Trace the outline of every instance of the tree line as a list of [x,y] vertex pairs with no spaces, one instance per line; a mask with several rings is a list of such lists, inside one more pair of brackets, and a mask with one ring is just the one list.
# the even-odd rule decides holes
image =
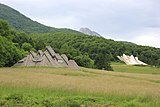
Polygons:
[[112,70],[112,68],[110,64],[113,60],[113,62],[118,62],[117,56],[122,54],[124,53],[128,55],[133,55],[139,57],[139,59],[148,64],[152,66],[154,66],[159,67],[160,65],[160,49],[158,48],[151,47],[147,46],[142,46],[127,42],[121,42],[103,38],[103,37],[90,36],[82,34],[83,33],[74,32],[66,30],[54,32],[46,33],[35,33],[27,34],[23,32],[16,31],[10,27],[8,23],[6,21],[0,20],[0,65],[1,67],[6,66],[11,66],[26,55],[30,51],[34,51],[41,50],[45,49],[45,46],[50,45],[56,52],[66,54],[70,59],[74,59],[80,66],[94,68],[108,70]]
[[50,45],[58,52],[67,54],[68,57],[74,59],[80,65],[85,67],[89,67],[101,69],[112,70],[112,67],[110,66],[110,62],[119,62],[119,60],[116,56],[121,55],[124,53],[124,54],[137,56],[140,60],[152,66],[160,67],[160,56],[159,58],[160,53],[160,49],[158,48],[151,47],[147,46],[142,46],[134,44],[135,43],[116,41],[112,40],[103,38],[104,37],[90,36],[79,33],[79,34],[72,32],[74,33],[68,32],[54,32],[52,33],[31,34],[30,37],[34,40],[36,40],[35,44],[35,48],[38,49],[45,46],[46,45]]
[[34,50],[33,45],[33,40],[24,33],[22,32],[18,32],[12,29],[6,21],[2,20],[0,20],[0,67],[13,66],[13,64],[14,64],[19,60],[25,56],[28,52],[28,51],[33,50]]

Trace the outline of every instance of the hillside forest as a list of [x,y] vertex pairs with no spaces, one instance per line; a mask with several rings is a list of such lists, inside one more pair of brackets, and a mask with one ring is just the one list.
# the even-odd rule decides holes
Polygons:
[[81,33],[65,31],[61,32],[59,31],[55,32],[43,33],[28,33],[17,31],[12,27],[9,25],[7,21],[1,20],[0,21],[0,66],[3,67],[13,66],[15,63],[26,55],[31,51],[36,51],[41,49],[45,49],[45,46],[50,45],[56,52],[66,54],[70,59],[74,59],[78,64],[80,66],[84,67],[101,69],[108,70],[112,70],[112,68],[110,64],[112,62],[118,62],[117,55],[121,55],[124,53],[128,55],[133,55],[139,57],[139,59],[143,61],[151,66],[158,67],[160,66],[160,59],[159,57],[160,53],[160,49],[158,48],[151,47],[147,46],[140,46],[132,43],[126,42],[121,42],[103,38],[104,37],[89,36]]

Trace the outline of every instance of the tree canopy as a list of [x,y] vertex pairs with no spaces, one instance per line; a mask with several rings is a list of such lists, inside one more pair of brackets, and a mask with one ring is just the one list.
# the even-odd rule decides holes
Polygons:
[[[55,50],[60,53],[65,53],[70,58],[72,58],[76,60],[78,64],[82,65],[86,67],[92,67],[102,69],[111,70],[110,63],[111,61],[116,62],[120,60],[116,57],[119,55],[121,55],[124,53],[128,55],[133,55],[139,57],[139,59],[152,66],[158,66],[158,61],[160,58],[159,59],[160,49],[158,48],[151,47],[147,46],[142,46],[127,42],[121,42],[103,38],[103,37],[90,36],[82,34],[79,34],[67,32],[53,32],[55,33],[31,34],[30,37],[35,41],[36,41],[35,45],[36,47],[35,48],[39,47],[43,44],[44,45],[51,45],[54,49]],[[84,60],[82,64],[82,59],[79,58],[84,58],[85,56],[85,59],[90,59],[89,63],[88,64],[84,64],[85,61]]]
[[[27,50],[24,50],[21,45],[20,41],[24,40],[23,41],[22,43],[26,43],[28,39],[31,39],[31,38],[26,37],[28,36],[23,36],[23,38],[16,38],[20,32],[13,31],[10,27],[8,23],[6,21],[0,20],[0,67],[7,66],[12,66],[14,64],[24,56]],[[25,39],[25,40],[22,39],[26,38]],[[31,43],[32,40],[30,40]]]
[[87,67],[95,68],[99,69],[112,70],[112,67],[110,66],[110,62],[115,62],[119,61],[117,58],[118,55],[122,55],[124,53],[128,55],[133,55],[139,57],[139,59],[148,64],[152,66],[156,66],[159,67],[160,65],[160,57],[159,59],[160,49],[156,48],[147,46],[142,46],[127,42],[120,42],[108,39],[106,39],[102,37],[90,36],[75,32],[71,32],[67,30],[62,32],[56,31],[58,32],[44,33],[38,33],[26,34],[26,33],[13,30],[6,21],[4,21],[0,20],[0,40],[1,48],[0,53],[2,58],[3,56],[5,57],[1,59],[1,64],[0,66],[10,66],[12,65],[25,55],[25,54],[31,50],[37,50],[42,49],[42,51],[45,47],[45,46],[49,45],[57,52],[62,54],[66,54],[70,59],[74,59],[80,66]]

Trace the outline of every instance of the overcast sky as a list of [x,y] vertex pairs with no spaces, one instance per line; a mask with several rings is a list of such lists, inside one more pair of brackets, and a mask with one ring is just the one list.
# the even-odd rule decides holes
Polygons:
[[0,3],[2,3],[12,7],[27,16],[34,20],[46,25],[54,27],[63,28],[69,28],[77,30],[82,27],[87,27],[97,32],[106,38],[110,38],[116,40],[128,41],[143,45],[155,46],[160,48],[160,0],[0,0]]

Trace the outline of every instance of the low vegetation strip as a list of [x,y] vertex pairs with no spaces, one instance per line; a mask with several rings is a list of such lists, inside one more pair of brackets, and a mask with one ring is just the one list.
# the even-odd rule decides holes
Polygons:
[[147,74],[160,75],[160,68],[148,66],[136,66],[126,65],[122,63],[112,63],[112,66],[115,72],[127,72],[134,73]]
[[91,106],[92,107],[100,106],[101,107],[101,105],[110,105],[110,107],[159,107],[159,103],[157,98],[156,100],[154,97],[143,96],[123,95],[113,94],[115,93],[109,94],[90,93],[86,93],[71,91],[69,91],[61,89],[51,89],[35,88],[31,88],[7,87],[0,87],[0,94],[1,92],[0,101],[0,105],[3,107],[15,107],[19,106],[21,107],[25,106],[42,107],[80,107],[81,105],[85,105],[85,107]]

